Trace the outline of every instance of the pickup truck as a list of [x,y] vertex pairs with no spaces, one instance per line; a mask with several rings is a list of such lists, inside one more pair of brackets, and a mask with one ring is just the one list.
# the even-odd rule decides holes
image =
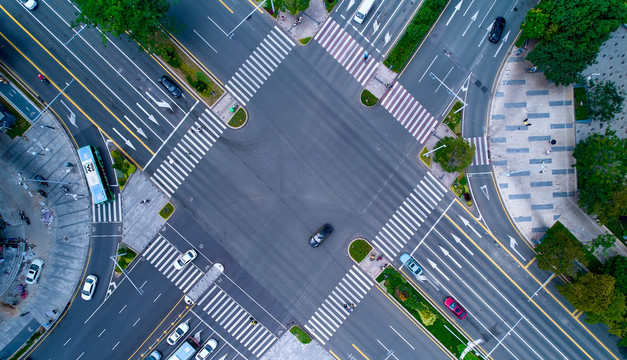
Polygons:
[[201,345],[191,336],[186,339],[176,351],[167,358],[167,360],[187,360],[191,359],[194,354]]

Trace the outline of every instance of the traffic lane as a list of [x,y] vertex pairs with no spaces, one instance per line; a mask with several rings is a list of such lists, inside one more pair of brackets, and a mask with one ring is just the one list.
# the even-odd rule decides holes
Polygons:
[[[261,8],[261,12],[255,11],[250,20],[245,20],[233,34],[232,38],[227,37],[223,32],[229,33],[255,9],[249,2],[236,2],[226,5],[222,2],[209,2],[184,1],[170,7],[169,14],[186,27],[174,36],[183,46],[187,50],[202,63],[209,67],[213,73],[225,83],[237,70],[240,66],[276,24],[272,18]],[[222,59],[229,59],[227,62]]]
[[[407,359],[416,358],[417,352],[421,354],[420,358],[433,359],[454,358],[417,320],[411,317],[396,301],[386,294],[384,289],[374,286],[351,313],[346,313],[347,318],[330,340],[324,346],[331,352],[340,358],[354,358],[358,352],[366,358],[384,358],[389,355],[388,351],[392,350],[396,359]],[[342,307],[339,311],[347,312]]]
[[[482,78],[487,82],[485,83],[473,75],[469,84],[465,100],[468,105],[462,112],[462,134],[464,138],[475,137],[479,137],[488,135],[488,108],[491,101],[492,90],[495,78],[490,79],[486,77]],[[498,154],[490,154],[491,161],[498,160]]]
[[[496,270],[486,262],[475,262],[472,266],[466,257],[460,257],[458,263],[462,259],[474,269],[475,274],[483,279],[483,284],[477,284],[473,288],[484,288],[487,284],[496,291],[498,290],[507,296],[507,301],[500,306],[508,305],[503,312],[514,310],[522,316],[535,320],[533,330],[541,337],[535,336],[540,343],[544,342],[548,344],[547,353],[552,352],[556,346],[564,354],[571,352],[576,356],[582,356],[589,349],[595,349],[599,354],[603,353],[598,349],[604,349],[604,345],[589,337],[582,329],[575,326],[568,328],[558,325],[553,316],[559,316],[562,324],[574,323],[574,321],[565,321],[570,314],[564,310],[563,306],[555,301],[546,303],[540,304],[534,300],[528,301],[535,291],[540,289],[541,283],[537,283],[535,289],[527,290],[524,285],[518,279],[529,275],[519,267],[502,267]],[[464,282],[471,283],[478,280],[463,271],[457,271],[454,276],[464,277]],[[443,231],[454,231],[456,227],[451,224],[442,223]],[[489,280],[485,274],[490,274]],[[572,344],[576,346],[567,346]],[[495,264],[492,259],[491,263]],[[570,357],[574,355],[566,355]]]

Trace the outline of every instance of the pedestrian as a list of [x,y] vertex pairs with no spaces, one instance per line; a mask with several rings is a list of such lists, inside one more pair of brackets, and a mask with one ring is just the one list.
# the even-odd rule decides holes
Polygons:
[[551,154],[551,150],[549,150],[545,151],[546,156],[547,155],[550,155]]
[[285,16],[281,15],[281,20],[285,20]]
[[146,199],[142,199],[144,200],[140,200],[142,201],[139,203],[144,204],[145,204],[149,202],[150,201]]
[[532,124],[528,122],[528,119],[524,119],[523,124],[524,125],[528,127]]

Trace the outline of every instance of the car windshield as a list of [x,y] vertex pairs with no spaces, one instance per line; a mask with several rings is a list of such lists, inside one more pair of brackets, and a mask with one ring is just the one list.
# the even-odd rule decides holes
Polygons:
[[453,301],[449,306],[451,310],[452,308],[454,311],[457,306],[456,302]]

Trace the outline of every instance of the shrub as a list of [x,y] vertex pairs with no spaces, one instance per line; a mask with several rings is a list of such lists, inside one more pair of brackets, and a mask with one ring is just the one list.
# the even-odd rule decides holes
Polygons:
[[182,62],[176,51],[173,46],[169,45],[167,45],[162,48],[161,56],[169,65],[173,67],[178,68],[181,66]]
[[436,314],[428,307],[425,306],[418,310],[418,313],[421,319],[424,326],[429,326],[434,324],[437,319],[437,314]]

